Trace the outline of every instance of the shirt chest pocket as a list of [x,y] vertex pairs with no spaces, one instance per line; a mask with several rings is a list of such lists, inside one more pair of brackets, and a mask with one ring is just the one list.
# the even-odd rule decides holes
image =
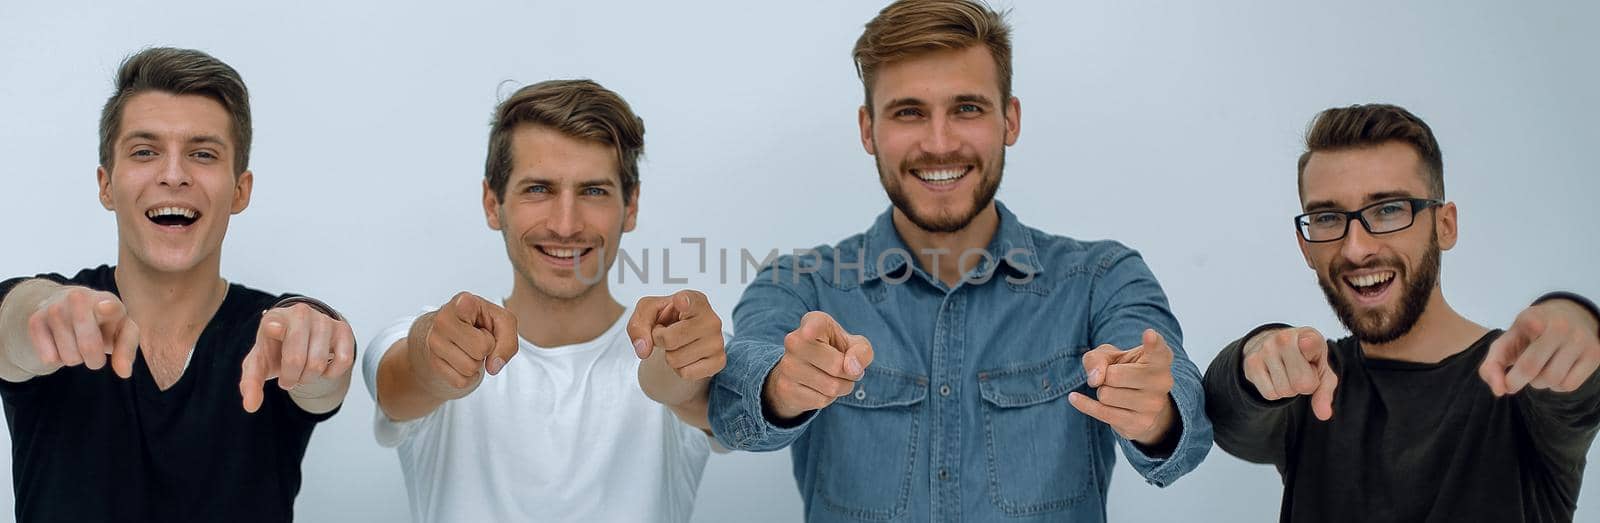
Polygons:
[[879,366],[869,366],[850,394],[839,398],[821,413],[810,431],[819,437],[818,477],[815,488],[822,505],[832,512],[857,519],[888,520],[903,516],[908,506],[913,474],[920,451],[920,431],[928,382],[927,378]]
[[1095,438],[1094,420],[1080,413],[1067,402],[1066,396],[1070,391],[1088,392],[1080,358],[1083,350],[1064,350],[1049,360],[978,372],[978,382],[982,403],[980,408],[987,459],[987,494],[991,502],[1004,513],[1015,516],[1049,513],[1068,509],[1086,500],[1095,491],[1099,446]]

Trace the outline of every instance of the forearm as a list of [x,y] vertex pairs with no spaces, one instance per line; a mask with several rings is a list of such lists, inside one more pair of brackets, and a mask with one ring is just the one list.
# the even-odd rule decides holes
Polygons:
[[10,382],[22,382],[35,377],[49,374],[60,368],[60,364],[45,363],[40,359],[29,334],[29,318],[39,305],[63,286],[40,278],[18,283],[0,304],[0,378]]
[[683,379],[667,364],[664,350],[657,350],[639,365],[638,378],[641,388],[649,398],[669,408],[684,422],[709,431],[710,426],[707,414],[710,379],[694,380]]
[[700,387],[699,392],[684,402],[668,406],[679,419],[685,423],[708,432],[712,431],[709,419],[709,380],[706,380],[705,384]]
[[383,354],[376,377],[377,402],[379,407],[388,418],[395,421],[406,421],[423,417],[430,413],[443,404],[445,400],[427,390],[411,367],[410,361],[405,355],[410,337],[399,340]]

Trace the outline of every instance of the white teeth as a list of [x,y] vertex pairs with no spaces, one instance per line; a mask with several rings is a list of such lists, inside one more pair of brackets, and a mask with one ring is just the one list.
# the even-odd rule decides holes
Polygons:
[[1362,275],[1347,278],[1349,282],[1356,287],[1371,287],[1389,281],[1394,277],[1394,273],[1390,272]]
[[962,176],[967,171],[964,169],[946,169],[944,170],[932,170],[934,171],[922,170],[916,171],[917,176],[924,181],[935,182],[942,182],[956,179]]
[[538,248],[546,254],[552,256],[560,258],[570,258],[575,257],[584,251],[581,249],[561,248],[543,247]]
[[154,218],[164,216],[180,216],[189,219],[194,219],[196,216],[196,212],[190,209],[178,207],[161,207],[147,211],[147,217]]

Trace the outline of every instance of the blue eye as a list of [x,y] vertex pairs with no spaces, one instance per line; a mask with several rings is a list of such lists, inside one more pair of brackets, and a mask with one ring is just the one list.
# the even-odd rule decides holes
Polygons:
[[912,108],[903,108],[893,113],[893,116],[898,117],[914,117],[921,116],[921,112],[920,109]]
[[589,187],[584,189],[584,194],[592,196],[604,196],[608,194],[608,193],[605,189],[597,187]]
[[962,104],[957,107],[957,112],[966,113],[980,113],[984,110],[982,108],[974,104]]
[[1311,216],[1310,222],[1312,225],[1323,226],[1330,226],[1340,224],[1344,219],[1344,215],[1336,213],[1320,213]]
[[546,186],[542,185],[532,185],[527,188],[525,192],[532,193],[548,193],[550,189]]
[[132,152],[130,156],[139,157],[146,157],[155,155],[155,151],[148,149],[140,149]]

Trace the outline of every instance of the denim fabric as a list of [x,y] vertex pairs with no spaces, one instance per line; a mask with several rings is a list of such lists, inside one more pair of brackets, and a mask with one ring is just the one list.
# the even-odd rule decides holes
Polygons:
[[[868,231],[809,253],[783,256],[766,266],[744,293],[733,314],[734,337],[727,347],[728,366],[714,379],[709,410],[715,436],[728,448],[753,451],[792,450],[793,469],[809,521],[1102,521],[1116,445],[1147,482],[1164,487],[1200,464],[1212,445],[1212,427],[1205,417],[1200,373],[1181,348],[1181,332],[1161,288],[1137,252],[1113,241],[1083,242],[1030,229],[997,202],[1000,222],[983,262],[951,289],[916,264],[885,211]],[[1066,402],[1069,390],[1094,394],[1086,385],[1081,355],[1102,343],[1126,349],[1140,344],[1144,328],[1156,329],[1175,351],[1173,399],[1183,424],[1176,449],[1168,456],[1152,456]],[[850,333],[867,336],[876,356],[852,393],[788,426],[775,425],[763,412],[761,390],[768,374],[784,352],[782,340],[808,311],[827,311]]]

